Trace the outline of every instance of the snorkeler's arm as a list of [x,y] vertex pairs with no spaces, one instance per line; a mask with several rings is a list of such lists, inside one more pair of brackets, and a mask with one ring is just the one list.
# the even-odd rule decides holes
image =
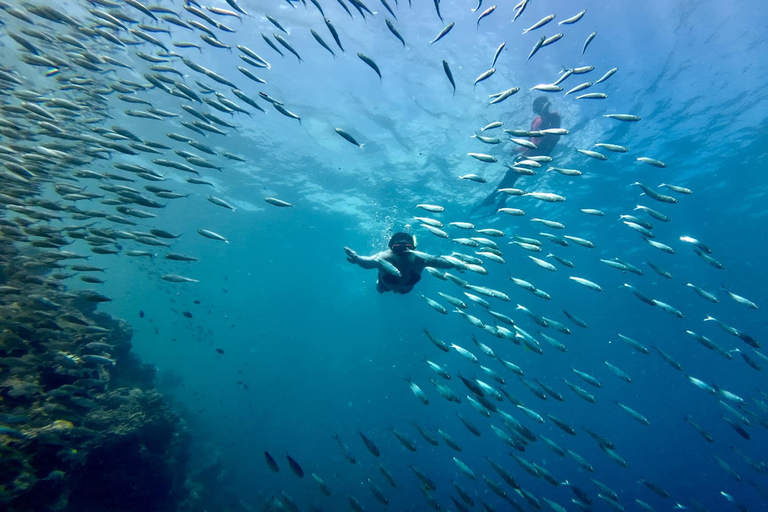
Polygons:
[[380,268],[381,265],[379,261],[378,255],[368,256],[362,256],[358,255],[355,251],[348,247],[343,247],[347,255],[347,260],[352,263],[356,264],[365,269],[369,269]]
[[427,255],[423,252],[419,259],[424,263],[424,266],[429,266],[434,268],[445,269],[452,269],[457,268],[455,264],[445,259],[441,256]]

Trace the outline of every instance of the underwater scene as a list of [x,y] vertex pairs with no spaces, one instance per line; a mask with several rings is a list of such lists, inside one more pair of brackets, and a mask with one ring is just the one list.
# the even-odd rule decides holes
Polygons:
[[667,0],[527,0],[493,3],[489,0],[0,0],[0,509],[11,512],[490,511],[768,511],[768,277],[765,261],[768,209],[767,5],[762,1]]

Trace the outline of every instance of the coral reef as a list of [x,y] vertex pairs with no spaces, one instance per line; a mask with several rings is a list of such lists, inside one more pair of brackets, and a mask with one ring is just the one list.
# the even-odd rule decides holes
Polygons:
[[[80,512],[139,511],[176,511],[184,501],[190,509],[189,484],[185,482],[190,438],[184,423],[154,388],[154,368],[141,362],[131,351],[131,326],[96,310],[97,304],[110,299],[94,291],[69,292],[53,272],[68,255],[63,250],[20,255],[7,236],[0,243],[0,508],[13,512],[76,511]],[[13,232],[12,222],[0,219],[0,231]]]

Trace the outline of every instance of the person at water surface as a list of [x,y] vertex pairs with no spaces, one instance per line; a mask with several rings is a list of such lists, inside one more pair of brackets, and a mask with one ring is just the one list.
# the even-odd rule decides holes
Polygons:
[[456,268],[455,264],[440,256],[434,256],[419,251],[415,251],[416,241],[412,235],[402,232],[398,232],[391,237],[388,244],[388,249],[371,256],[361,256],[349,247],[344,247],[348,261],[366,269],[379,269],[376,288],[379,293],[390,291],[402,294],[409,293],[421,278],[422,271],[427,267],[446,269]]
[[[550,111],[551,104],[548,98],[540,96],[533,101],[533,111],[536,115],[531,124],[530,132],[534,132],[561,127],[561,117],[559,113]],[[516,160],[521,160],[533,156],[549,156],[557,145],[560,135],[547,134],[535,137],[531,136],[529,140],[536,148],[520,147],[513,151],[517,156]],[[493,214],[500,208],[504,208],[507,195],[499,192],[500,189],[513,188],[520,174],[513,169],[509,169],[493,192],[472,210],[472,214],[496,204]]]
[[[531,126],[531,132],[555,128],[560,128],[562,119],[559,113],[550,111],[551,103],[548,98],[541,96],[535,99],[533,103],[533,111],[536,116],[532,121]],[[537,147],[534,149],[521,147],[519,151],[522,156],[550,156],[559,141],[560,135],[550,135],[536,137],[531,137],[530,141]]]

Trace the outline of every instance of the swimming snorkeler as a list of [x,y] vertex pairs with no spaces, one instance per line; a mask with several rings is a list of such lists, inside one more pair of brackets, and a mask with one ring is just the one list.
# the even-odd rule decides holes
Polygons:
[[[500,193],[498,189],[513,188],[520,175],[516,171],[509,169],[495,190],[480,203],[472,209],[470,216],[482,215],[481,211],[487,209],[495,204],[494,210],[486,215],[492,215],[500,208],[504,207],[508,196],[504,193]],[[556,112],[550,112],[551,103],[548,98],[541,96],[535,99],[533,103],[533,111],[536,115],[531,124],[531,132],[547,129],[561,127],[561,116]],[[520,160],[530,156],[549,156],[557,145],[560,135],[547,134],[539,137],[530,137],[530,141],[535,145],[536,149],[521,147],[515,150],[517,154],[516,160]]]
[[370,256],[361,256],[348,247],[344,247],[348,261],[366,269],[379,269],[376,288],[379,293],[390,291],[402,294],[408,293],[421,278],[422,271],[427,267],[446,269],[457,268],[454,264],[440,256],[434,256],[415,250],[417,240],[412,235],[402,232],[397,232],[391,237],[388,244],[389,249]]

